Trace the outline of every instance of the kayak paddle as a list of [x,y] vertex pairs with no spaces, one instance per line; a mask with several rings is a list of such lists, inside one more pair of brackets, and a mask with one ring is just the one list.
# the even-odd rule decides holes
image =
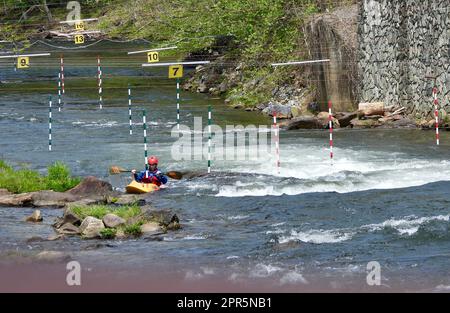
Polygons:
[[[115,174],[126,173],[131,173],[131,170],[124,169],[120,167],[116,166],[112,166],[110,169],[110,174],[115,175]],[[173,171],[169,171],[171,172],[164,173],[162,174],[176,180],[180,180],[183,178],[183,174],[181,172]]]

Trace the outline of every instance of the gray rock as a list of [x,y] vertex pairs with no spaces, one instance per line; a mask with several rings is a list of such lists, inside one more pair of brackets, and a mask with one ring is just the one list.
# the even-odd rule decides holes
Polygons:
[[322,126],[318,119],[315,117],[306,116],[308,117],[302,117],[296,118],[290,121],[287,126],[286,130],[306,129],[318,129],[322,128]]
[[141,195],[125,194],[120,196],[119,196],[117,201],[113,204],[120,205],[131,205],[136,203],[140,206],[146,205],[145,204],[145,198],[148,196],[144,194]]
[[357,117],[357,112],[352,112],[350,113],[346,112],[348,113],[343,113],[339,115],[336,116],[340,124],[340,126],[345,128],[346,127],[350,126],[350,122]]
[[179,221],[178,217],[172,213],[171,209],[167,209],[157,210],[149,206],[146,206],[142,208],[142,215],[145,220],[149,220],[155,222],[165,226],[169,225],[172,221],[177,220]]
[[57,231],[58,233],[64,235],[77,235],[81,233],[80,229],[76,226],[70,223],[66,223],[57,229]]
[[106,214],[103,218],[103,222],[106,227],[111,228],[115,228],[121,225],[124,225],[126,221],[122,218],[114,214],[110,213],[108,214]]
[[27,223],[28,222],[32,222],[35,223],[42,222],[43,220],[40,210],[35,210],[30,216],[26,218]]
[[197,88],[197,92],[200,93],[207,93],[209,89],[208,88],[203,82],[202,84],[200,84]]
[[40,242],[47,241],[43,238],[38,236],[34,236],[32,237],[27,239],[26,242],[29,243]]
[[100,237],[100,231],[105,228],[105,227],[102,221],[94,217],[89,216],[85,218],[81,224],[80,229],[81,235],[86,238],[90,239],[92,238],[96,238]]
[[288,106],[277,103],[270,102],[268,106],[264,109],[263,108],[262,113],[267,115],[272,116],[276,113],[278,118],[290,118],[292,117],[291,108]]
[[52,241],[63,240],[65,239],[65,236],[62,234],[56,234],[54,235],[50,235],[47,239],[48,241]]
[[57,251],[42,251],[35,256],[35,259],[40,262],[49,263],[57,263],[66,262],[70,260],[71,260],[71,256],[65,253]]
[[12,195],[11,194],[13,193],[11,193],[6,189],[0,189],[0,196]]
[[72,189],[66,192],[66,194],[77,196],[81,198],[94,198],[96,199],[104,197],[111,194],[113,190],[112,186],[109,182],[102,181],[95,177],[91,176],[85,178],[79,185]]
[[150,223],[143,224],[141,227],[142,237],[144,238],[152,236],[164,234],[164,230],[159,225],[159,223],[153,222],[148,222]]

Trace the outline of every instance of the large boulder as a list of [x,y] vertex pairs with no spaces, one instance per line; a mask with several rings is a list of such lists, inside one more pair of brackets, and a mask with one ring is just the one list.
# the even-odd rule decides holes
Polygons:
[[86,238],[90,239],[91,238],[96,238],[100,237],[100,231],[104,229],[105,227],[102,221],[96,218],[89,216],[85,218],[81,224],[80,229],[81,235]]
[[26,218],[26,219],[27,222],[31,222],[35,223],[42,222],[43,220],[40,210],[35,210],[31,215]]
[[357,118],[358,114],[358,112],[343,112],[345,113],[340,113],[336,114],[336,118],[338,119],[340,126],[344,128],[349,126],[352,124],[350,124],[353,119]]
[[12,194],[0,195],[0,206],[25,207],[63,207],[68,202],[72,202],[78,199],[76,196],[70,194],[62,193],[51,191],[39,191],[37,192],[26,193],[20,194]]
[[322,128],[320,123],[318,119],[316,117],[306,116],[308,117],[303,116],[302,117],[296,118],[290,121],[288,125],[287,126],[287,130],[306,129],[317,129]]
[[106,214],[103,218],[103,222],[106,227],[111,228],[115,228],[121,225],[123,225],[127,222],[124,219],[114,214],[110,213],[108,214]]
[[111,184],[107,182],[99,180],[98,178],[92,176],[88,176],[79,185],[68,191],[65,193],[68,194],[73,195],[84,198],[96,197],[104,197],[112,193],[113,189]]

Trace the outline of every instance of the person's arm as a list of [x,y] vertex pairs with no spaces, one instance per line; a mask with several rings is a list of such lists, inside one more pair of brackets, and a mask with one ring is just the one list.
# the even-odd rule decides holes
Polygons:
[[163,175],[161,171],[158,171],[156,175],[157,178],[160,183],[165,184],[168,182],[168,181],[167,177]]

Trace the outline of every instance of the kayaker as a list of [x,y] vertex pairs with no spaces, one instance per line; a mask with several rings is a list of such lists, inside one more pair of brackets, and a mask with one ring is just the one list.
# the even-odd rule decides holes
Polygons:
[[152,156],[147,159],[148,160],[149,170],[145,170],[140,172],[141,173],[137,173],[135,169],[132,170],[132,179],[138,182],[145,183],[151,183],[161,187],[162,184],[166,184],[168,180],[166,176],[163,175],[161,171],[157,169],[158,163],[158,159],[154,156]]

